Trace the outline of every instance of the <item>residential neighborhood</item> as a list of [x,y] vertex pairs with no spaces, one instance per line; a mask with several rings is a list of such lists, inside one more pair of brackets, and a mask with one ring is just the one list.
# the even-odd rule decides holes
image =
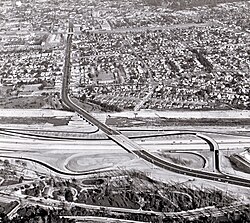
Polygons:
[[250,223],[250,218],[250,50],[250,1],[242,0],[32,0],[0,0],[0,223],[189,223]]
[[[216,24],[203,27],[192,27],[167,30],[146,31],[139,33],[114,33],[116,34],[89,32],[75,37],[72,56],[73,71],[72,80],[76,90],[72,90],[77,98],[84,94],[86,98],[96,103],[103,102],[115,106],[119,109],[133,109],[138,102],[138,96],[133,90],[140,92],[139,100],[143,98],[148,92],[153,91],[141,108],[150,109],[229,109],[231,108],[249,109],[249,49],[245,46],[249,44],[249,36],[248,32],[224,28]],[[124,100],[128,102],[123,105]]]

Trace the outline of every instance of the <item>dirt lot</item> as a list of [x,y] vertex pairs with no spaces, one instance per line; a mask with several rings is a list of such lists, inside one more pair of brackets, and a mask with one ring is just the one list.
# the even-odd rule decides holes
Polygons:
[[6,108],[4,109],[15,108],[29,109],[34,108],[32,109],[47,107],[51,107],[49,104],[50,99],[49,97],[39,96],[31,96],[27,97],[9,97],[0,99],[0,108]]
[[189,125],[196,126],[241,126],[250,125],[250,119],[229,119],[231,118],[225,119],[204,119],[206,118],[198,119],[186,119],[164,118],[147,118],[139,117],[135,118],[119,117],[115,117],[113,118],[108,118],[106,122],[106,124],[113,126],[120,127],[132,127],[130,126],[137,127],[154,126],[158,127],[167,126],[180,126],[178,125],[187,126],[191,126]]
[[34,118],[24,117],[26,118],[20,117],[0,117],[0,124],[23,124],[27,125],[44,124],[49,123],[55,125],[53,126],[67,125],[70,119],[70,117],[60,118],[52,117],[48,118],[38,117]]
[[8,213],[19,204],[18,203],[17,201],[13,201],[9,203],[4,203],[0,202],[0,211],[6,213]]

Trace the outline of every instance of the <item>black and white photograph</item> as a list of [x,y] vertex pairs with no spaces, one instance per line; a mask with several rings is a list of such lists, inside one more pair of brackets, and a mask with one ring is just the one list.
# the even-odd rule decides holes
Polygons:
[[250,1],[243,0],[0,0],[0,223],[250,223]]

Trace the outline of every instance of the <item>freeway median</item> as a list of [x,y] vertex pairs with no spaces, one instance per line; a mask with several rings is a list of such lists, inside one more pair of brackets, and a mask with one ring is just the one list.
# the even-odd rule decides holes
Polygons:
[[[222,174],[218,171],[219,173],[208,172],[197,170],[192,169],[168,162],[157,157],[146,151],[139,145],[124,135],[120,132],[111,128],[105,124],[99,121],[86,111],[77,105],[70,99],[68,90],[70,75],[70,64],[71,48],[73,33],[73,24],[69,22],[69,30],[66,47],[63,80],[61,96],[62,102],[65,107],[76,112],[86,120],[92,124],[96,126],[101,130],[112,140],[123,148],[128,152],[160,167],[177,173],[205,179],[210,180],[232,184],[246,187],[250,187],[250,180]],[[212,139],[206,136],[205,137],[200,134],[200,138],[206,141],[210,147],[210,151],[219,151],[217,143]],[[216,162],[219,162],[218,157],[218,153],[214,153],[215,159]],[[219,170],[219,163],[216,163],[215,168]]]

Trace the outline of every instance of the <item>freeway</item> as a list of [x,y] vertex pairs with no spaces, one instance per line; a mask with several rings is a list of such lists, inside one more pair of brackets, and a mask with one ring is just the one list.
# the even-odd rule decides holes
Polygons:
[[[153,164],[165,169],[178,173],[195,177],[205,178],[206,179],[219,181],[224,182],[230,182],[236,184],[243,186],[249,186],[249,183],[243,184],[244,181],[249,182],[249,180],[242,178],[237,177],[228,175],[222,175],[223,181],[218,173],[223,174],[219,167],[217,173],[213,174],[213,177],[207,177],[213,173],[203,171],[193,170],[186,167],[180,166],[176,164],[170,163],[158,157],[153,155],[149,152],[142,150],[137,150],[135,153],[141,158]],[[78,173],[66,172],[58,169],[39,160],[29,158],[12,156],[8,155],[7,156],[1,155],[1,157],[10,158],[21,159],[37,163],[52,171],[57,174],[65,176],[84,176],[89,174],[93,174],[107,171],[107,169],[95,171],[89,171]],[[18,143],[11,139],[6,142],[10,144],[10,149],[14,146],[20,145],[20,148],[23,148],[22,143],[27,141],[18,141]],[[66,145],[65,148],[68,148],[69,144],[72,148],[72,143],[63,141],[57,141],[55,145]],[[42,146],[47,145],[47,141],[31,141],[32,145],[38,145],[40,142]],[[103,144],[103,146],[108,146],[113,144]],[[96,143],[90,148],[95,148]],[[87,144],[79,144],[80,147]],[[52,144],[51,140],[49,143]],[[212,146],[213,144],[209,145]],[[47,148],[50,149],[51,147]]]
[[97,126],[100,130],[101,130],[111,139],[127,151],[136,155],[133,151],[135,149],[143,149],[142,147],[130,140],[119,132],[119,131],[114,130],[105,124],[101,122],[95,118],[83,109],[81,108],[72,101],[69,96],[68,91],[69,82],[70,76],[70,62],[71,46],[72,38],[73,34],[70,32],[73,32],[73,24],[69,22],[69,32],[67,40],[66,50],[65,55],[64,74],[63,78],[62,87],[61,97],[63,105],[79,114],[86,120],[93,125]]
[[60,170],[46,163],[36,159],[23,157],[20,157],[8,155],[0,155],[0,157],[5,158],[13,159],[18,160],[18,159],[27,161],[36,163],[49,170],[52,171],[58,175],[61,176],[66,177],[64,176],[73,177],[81,176],[79,177],[88,176],[94,174],[99,174],[103,173],[107,174],[109,171],[110,173],[114,172],[113,170],[109,170],[107,169],[103,170],[99,170],[87,171],[79,173],[65,172],[67,171]]
[[[210,133],[211,132],[201,131],[194,132],[194,130],[184,130],[161,132],[154,130],[157,132],[153,134],[138,134],[126,136],[132,140],[136,140],[140,145],[146,147],[151,146],[160,146],[159,148],[163,148],[162,146],[169,146],[163,149],[175,152],[173,151],[204,151],[204,146],[208,145],[206,141],[200,137],[204,142],[200,141],[191,140],[174,140],[166,139],[158,141],[158,138],[163,139],[162,137],[168,137],[182,135],[190,135],[192,132],[194,135],[202,133],[200,136],[204,137],[206,133]],[[45,141],[43,142],[50,141],[52,144],[53,140],[57,142],[62,141],[66,143],[70,141],[77,141],[84,144],[88,143],[93,144],[93,142],[99,142],[96,144],[100,144],[100,141],[105,142],[106,140],[107,144],[111,145],[108,141],[110,141],[109,137],[102,136],[98,134],[94,137],[90,137],[85,134],[80,132],[64,131],[42,130],[33,129],[9,128],[0,128],[0,135],[28,139],[37,139]],[[220,147],[220,151],[224,150],[228,151],[239,147],[244,148],[250,147],[250,137],[244,138],[236,138],[232,139],[230,138],[216,140]],[[11,143],[16,143],[16,139],[12,139]],[[4,142],[0,138],[0,143],[6,143],[6,139]],[[219,135],[223,135],[222,133],[212,132]],[[126,135],[127,129],[125,132],[121,130],[122,133]],[[143,131],[142,129],[137,131]],[[209,149],[211,150],[211,146]]]
[[69,22],[69,32],[67,40],[65,56],[64,72],[63,79],[61,97],[63,105],[68,108],[76,112],[82,116],[86,120],[90,123],[96,126],[101,130],[111,139],[127,151],[134,154],[139,157],[164,169],[166,169],[177,173],[205,179],[210,180],[233,184],[246,187],[250,187],[250,180],[237,177],[229,175],[222,174],[219,168],[219,154],[218,145],[212,138],[199,134],[195,134],[204,140],[209,144],[210,150],[214,152],[214,156],[215,168],[220,173],[215,173],[192,169],[168,162],[146,151],[139,145],[125,136],[120,132],[111,128],[105,124],[101,122],[95,118],[90,114],[81,108],[72,101],[69,96],[69,88],[68,90],[70,75],[70,64],[71,46],[73,33],[73,24]]
[[140,151],[137,151],[139,157],[140,157],[157,166],[167,170],[181,174],[211,180],[219,182],[227,183],[246,187],[250,187],[250,180],[242,178],[224,174],[210,172],[202,171],[185,167],[184,166],[180,166],[176,164],[170,163],[144,150]]
[[[141,150],[141,146],[137,143],[129,144],[132,140],[127,141],[127,137],[129,139],[138,138],[143,138],[164,136],[185,135],[193,135],[198,137],[205,141],[209,146],[210,150],[215,153],[212,153],[218,155],[220,154],[216,154],[214,151],[218,150],[218,146],[215,141],[204,135],[199,133],[188,131],[176,131],[169,133],[161,134],[147,135],[143,137],[142,136],[128,137],[125,136],[120,134],[121,135],[113,135],[115,136],[110,135],[109,137],[113,139],[119,139],[119,141],[126,142],[126,146],[127,150]],[[46,140],[46,137],[52,144],[55,139],[56,143],[60,144],[62,143],[58,141],[62,139],[58,135],[58,137],[45,136],[41,136],[38,134],[24,133],[20,130],[17,132],[14,130],[3,129],[2,132],[0,128],[0,134],[9,135],[9,133],[11,133],[10,135],[16,136],[20,136],[25,138],[29,138],[36,139],[36,138]],[[220,172],[219,171],[219,159],[214,159],[214,171]],[[8,141],[4,140],[6,141],[0,141],[1,144],[1,142],[6,144],[7,148],[9,142],[11,145],[12,141]],[[15,141],[14,143],[14,147],[18,146]],[[149,144],[150,146],[154,145],[158,145],[158,143],[154,144]],[[65,138],[62,142],[66,144],[65,140]],[[96,141],[96,139],[93,139],[92,142]],[[35,145],[39,144],[35,141]],[[165,140],[164,142],[164,146],[166,144]],[[103,140],[107,139],[103,138]],[[20,145],[21,141],[19,141]],[[146,146],[145,144],[142,145]],[[74,138],[69,138],[72,139]],[[193,144],[192,147],[194,146]]]
[[69,97],[68,93],[68,89],[70,74],[70,63],[71,45],[73,33],[73,24],[69,22],[69,32],[67,40],[66,51],[65,56],[64,73],[62,87],[61,96],[63,105],[72,110],[76,112],[82,116],[89,122],[94,125],[99,127],[102,131],[108,135],[117,134],[119,133],[115,131],[110,128],[106,125],[100,122],[87,112],[72,102],[72,101]]

